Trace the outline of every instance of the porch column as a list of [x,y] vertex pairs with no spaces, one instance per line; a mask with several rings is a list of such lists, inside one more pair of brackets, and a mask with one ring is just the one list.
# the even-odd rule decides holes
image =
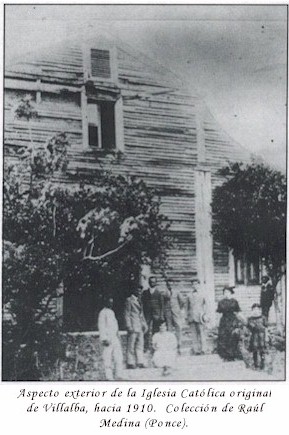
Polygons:
[[210,168],[207,163],[207,159],[204,124],[205,120],[205,106],[201,98],[196,105],[196,125],[197,147],[197,166],[195,172],[195,221],[196,243],[197,274],[200,281],[201,289],[205,297],[208,309],[208,314],[210,318],[210,326],[215,326],[215,297],[214,276],[213,253],[212,227],[211,206],[212,197],[211,180],[211,175]]
[[215,326],[215,296],[214,277],[213,254],[212,226],[211,207],[212,196],[211,189],[211,175],[210,170],[202,168],[197,168],[195,172],[195,191],[196,195],[195,200],[195,220],[196,242],[197,271],[202,291],[206,300],[208,310],[208,314],[210,318],[210,326]]

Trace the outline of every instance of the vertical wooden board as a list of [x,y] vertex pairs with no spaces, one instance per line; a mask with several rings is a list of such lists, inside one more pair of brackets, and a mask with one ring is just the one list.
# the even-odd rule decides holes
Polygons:
[[210,321],[213,326],[215,323],[215,297],[214,280],[213,257],[213,247],[211,231],[211,215],[210,211],[211,197],[211,186],[210,171],[196,170],[195,175],[196,202],[195,206],[196,212],[196,224],[195,228],[196,236],[196,247],[197,265],[198,277],[201,283],[201,287],[206,299]]

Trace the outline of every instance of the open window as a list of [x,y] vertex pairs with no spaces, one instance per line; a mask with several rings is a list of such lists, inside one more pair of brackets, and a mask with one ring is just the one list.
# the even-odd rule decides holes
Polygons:
[[97,104],[91,104],[91,103],[87,105],[88,129],[88,144],[89,146],[99,148],[101,145],[101,119],[100,106]]
[[88,102],[87,107],[87,122],[85,128],[87,128],[88,146],[94,149],[111,150],[116,149],[115,122],[115,103],[113,102],[102,101],[97,103],[93,102]]
[[117,150],[124,151],[124,135],[123,116],[122,99],[119,90],[113,92],[102,90],[100,93],[97,87],[91,87],[83,89],[81,101],[83,141],[84,147],[96,150],[110,151]]

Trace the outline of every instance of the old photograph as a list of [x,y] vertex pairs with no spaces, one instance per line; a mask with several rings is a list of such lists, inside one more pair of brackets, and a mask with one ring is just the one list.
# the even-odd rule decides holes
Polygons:
[[4,54],[3,238],[2,285],[2,381],[285,381],[286,297],[287,15],[287,5],[15,5],[5,5]]

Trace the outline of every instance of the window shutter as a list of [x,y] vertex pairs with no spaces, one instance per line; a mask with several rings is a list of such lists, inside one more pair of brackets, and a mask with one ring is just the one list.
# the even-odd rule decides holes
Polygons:
[[111,77],[110,53],[110,51],[108,50],[91,49],[91,73],[92,77],[98,77],[106,79],[110,79]]

